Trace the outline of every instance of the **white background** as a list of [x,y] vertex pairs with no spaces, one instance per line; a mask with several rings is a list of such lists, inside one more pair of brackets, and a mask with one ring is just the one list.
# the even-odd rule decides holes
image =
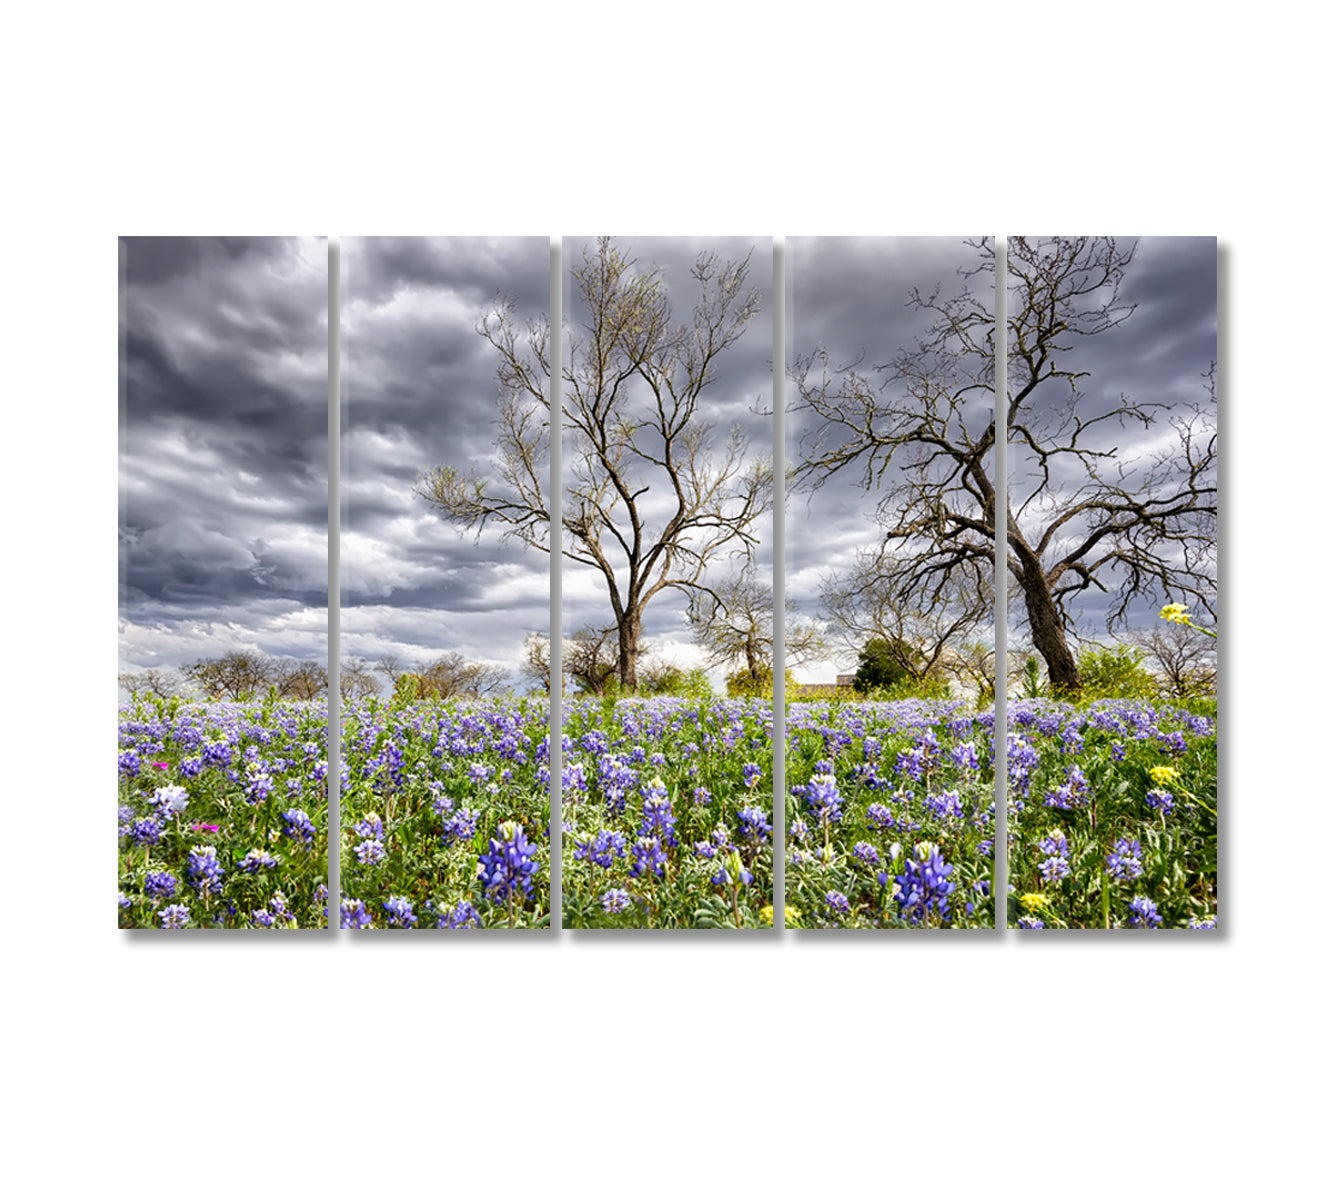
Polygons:
[[[1323,903],[1330,838],[1324,623],[1330,431],[1325,301],[1328,129],[1324,20],[1286,3],[1229,15],[1215,5],[940,6],[939,16],[826,2],[813,6],[609,5],[326,6],[279,18],[276,5],[112,5],[7,18],[4,317],[8,450],[3,478],[8,532],[6,777],[6,1176],[15,1195],[810,1195],[1314,1195],[1317,1137],[1327,1130],[1329,907]],[[1218,234],[1225,248],[1221,318],[1224,472],[1225,938],[926,938],[527,940],[132,939],[112,929],[109,797],[115,691],[116,243],[121,233],[563,233],[582,228],[661,232]]]

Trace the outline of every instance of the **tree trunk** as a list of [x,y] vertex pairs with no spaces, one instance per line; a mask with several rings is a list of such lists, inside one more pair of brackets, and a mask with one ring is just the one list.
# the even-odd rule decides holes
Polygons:
[[1068,646],[1065,634],[1045,576],[1039,568],[1021,573],[1018,580],[1023,591],[1033,644],[1046,663],[1050,683],[1054,694],[1069,697],[1077,696],[1081,686],[1077,663]]
[[637,659],[639,651],[640,627],[640,618],[628,612],[621,620],[618,626],[618,643],[619,657],[618,668],[621,687],[627,693],[637,693]]

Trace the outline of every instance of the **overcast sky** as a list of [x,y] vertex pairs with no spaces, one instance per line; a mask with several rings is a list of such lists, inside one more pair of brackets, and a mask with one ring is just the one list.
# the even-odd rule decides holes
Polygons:
[[327,653],[327,243],[317,238],[123,238],[121,242],[120,331],[120,671],[177,666],[237,648],[323,661]]
[[[1216,355],[1216,243],[1214,238],[1117,239],[1137,247],[1121,291],[1121,300],[1136,308],[1122,325],[1092,338],[1076,339],[1067,360],[1074,370],[1089,372],[1080,382],[1079,411],[1088,416],[1117,403],[1121,395],[1167,404],[1168,410],[1151,429],[1110,427],[1093,445],[1117,451],[1117,461],[1132,465],[1172,442],[1164,418],[1207,400],[1204,377]],[[966,280],[958,273],[984,261],[961,238],[787,238],[786,259],[789,287],[789,361],[824,345],[838,365],[861,361],[860,370],[879,380],[872,369],[909,345],[930,325],[930,317],[906,305],[913,286],[926,293],[939,286],[943,297],[969,287],[991,308],[995,282],[990,270]],[[818,493],[798,495],[788,513],[787,586],[802,615],[819,615],[819,581],[833,571],[847,569],[859,547],[875,544],[875,495],[866,493],[854,479],[836,477]],[[1105,598],[1095,594],[1079,607],[1081,631],[1092,637],[1104,632]],[[802,681],[825,679],[856,664],[850,654],[797,672]],[[1046,413],[1069,396],[1068,386],[1052,385],[1038,391],[1036,407]],[[789,457],[799,456],[804,427],[800,414],[793,413],[788,426]],[[1133,625],[1152,625],[1161,602],[1139,602],[1132,610]],[[1012,487],[1022,483],[1026,462],[1011,445]],[[1075,486],[1082,476],[1071,472],[1052,479],[1057,490]]]
[[448,652],[513,670],[521,663],[525,635],[549,626],[549,555],[515,542],[504,543],[488,529],[479,538],[448,523],[412,490],[419,475],[441,465],[491,473],[499,408],[498,353],[475,329],[480,316],[512,301],[519,326],[547,311],[549,296],[549,237],[496,238],[341,238],[341,376],[344,396],[341,571],[342,583],[341,642],[343,653],[373,662],[392,654],[406,666],[428,662]]

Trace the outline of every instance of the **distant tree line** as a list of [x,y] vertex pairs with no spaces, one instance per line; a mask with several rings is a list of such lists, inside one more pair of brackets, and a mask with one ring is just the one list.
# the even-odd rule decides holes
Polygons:
[[[328,667],[322,662],[270,655],[244,650],[233,650],[216,657],[201,659],[180,668],[158,668],[119,674],[119,685],[133,696],[168,698],[175,696],[213,701],[240,701],[273,694],[283,699],[312,700],[326,696],[329,685]],[[400,694],[412,685],[419,696],[483,696],[503,689],[508,675],[501,667],[467,661],[459,652],[449,652],[430,662],[404,666],[396,657],[386,656],[373,666],[356,656],[341,661],[339,673],[339,691],[345,701],[360,699],[380,693],[383,679],[390,691]]]

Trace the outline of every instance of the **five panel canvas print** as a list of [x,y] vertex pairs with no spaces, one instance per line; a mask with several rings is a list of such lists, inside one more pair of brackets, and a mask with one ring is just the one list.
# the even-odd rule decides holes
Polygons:
[[[136,928],[350,928],[361,930],[708,929],[1042,929],[1212,928],[1217,924],[1216,477],[1217,246],[1213,238],[787,238],[784,353],[774,354],[774,244],[767,238],[589,237],[550,238],[342,238],[339,267],[341,409],[340,662],[328,663],[328,242],[311,238],[122,238],[120,245],[120,530],[119,925]],[[328,687],[333,666],[340,696],[339,892],[329,905]],[[775,558],[774,395],[785,388],[784,556]],[[1006,548],[1006,655],[996,628],[997,540]],[[782,832],[785,895],[775,897],[775,834]],[[998,847],[997,775],[1008,839]],[[552,719],[563,766],[552,779]]]

